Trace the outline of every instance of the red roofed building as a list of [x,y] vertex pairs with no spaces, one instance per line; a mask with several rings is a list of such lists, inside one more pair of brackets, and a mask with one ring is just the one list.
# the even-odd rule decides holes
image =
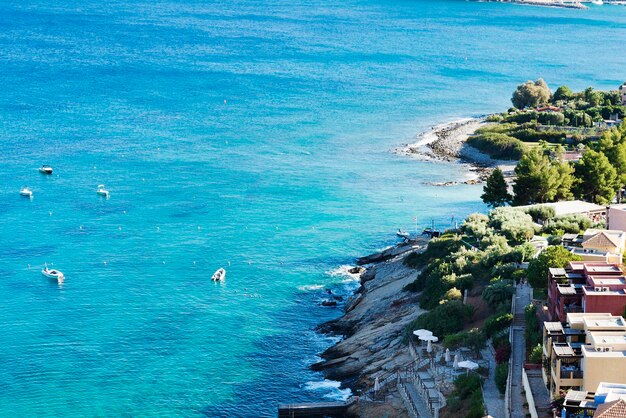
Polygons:
[[545,105],[547,106],[542,106],[537,108],[536,110],[539,112],[560,112],[563,110],[559,107],[552,106],[550,105]]
[[622,315],[626,306],[626,276],[618,264],[591,262],[572,262],[565,268],[549,268],[548,296],[547,300],[548,316],[551,321],[566,322],[567,313],[601,313],[606,312],[615,315]]
[[603,404],[598,407],[594,415],[595,418],[626,418],[626,400],[620,399],[615,401]]

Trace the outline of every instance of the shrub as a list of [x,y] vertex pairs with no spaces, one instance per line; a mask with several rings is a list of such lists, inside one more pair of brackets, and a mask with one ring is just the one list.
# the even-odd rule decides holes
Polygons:
[[512,131],[509,135],[521,141],[526,142],[537,142],[544,141],[557,144],[565,142],[566,136],[565,132],[560,132],[552,130],[543,131],[539,131],[535,129],[529,128]]
[[419,253],[410,253],[404,260],[404,264],[413,268],[419,268],[425,265],[430,261],[443,257],[460,249],[463,245],[460,240],[460,236],[453,234],[445,234],[440,237],[431,239],[423,252]]
[[509,207],[503,207],[492,210],[489,214],[490,225],[496,229],[501,231],[508,239],[516,243],[520,243],[532,238],[535,232],[535,226],[531,216],[521,210]]
[[459,398],[463,400],[468,398],[471,394],[477,390],[480,390],[480,377],[475,374],[468,374],[466,375],[461,375],[455,380],[454,385],[456,394]]
[[583,215],[566,215],[564,216],[557,217],[542,227],[542,231],[549,234],[557,235],[558,232],[563,231],[566,233],[579,233],[584,231],[592,226],[592,221],[587,217]]
[[493,232],[488,226],[489,219],[486,215],[482,214],[470,214],[465,220],[461,226],[461,231],[467,235],[474,236],[479,239]]
[[487,154],[491,157],[496,159],[511,160],[517,160],[521,158],[526,149],[525,145],[517,139],[508,135],[497,133],[487,133],[473,136],[468,139],[467,143],[478,150]]
[[413,268],[419,268],[422,264],[421,258],[422,260],[422,258],[419,253],[415,252],[411,253],[405,257],[404,261],[403,261],[406,266]]
[[529,214],[534,222],[544,222],[553,219],[555,216],[555,211],[554,207],[542,205],[538,206],[534,206],[529,208],[524,211]]
[[[492,277],[497,278],[510,278],[517,269],[515,265],[511,263],[501,264],[496,265],[491,269],[491,273]],[[507,256],[506,258],[508,258],[508,254]]]
[[503,303],[510,304],[512,296],[515,292],[512,281],[507,280],[502,280],[493,283],[487,286],[484,290],[482,294],[483,300],[493,308]]
[[526,273],[530,285],[534,287],[545,288],[547,287],[549,268],[565,268],[570,261],[583,260],[580,256],[573,254],[565,248],[561,246],[549,246],[547,249],[540,253],[538,257],[530,261]]
[[486,344],[486,340],[485,336],[483,332],[477,328],[472,328],[467,334],[467,336],[464,342],[465,346],[473,350],[477,354],[484,348]]
[[517,112],[507,116],[503,118],[505,122],[524,123],[530,122],[538,119],[538,113],[535,111],[528,112]]
[[565,121],[565,117],[563,113],[557,112],[543,112],[538,115],[538,119],[540,123],[547,125],[559,125],[559,126],[563,125]]
[[501,394],[504,394],[506,390],[506,386],[508,377],[508,373],[509,363],[505,362],[496,366],[495,375],[495,382],[497,387]]
[[511,313],[507,313],[499,315],[494,315],[488,318],[484,323],[483,327],[483,331],[488,339],[498,332],[503,330],[509,327],[512,322],[513,316]]
[[414,321],[411,322],[408,327],[410,333],[417,329],[423,328],[431,330],[436,336],[444,337],[459,331],[463,328],[464,323],[473,313],[473,307],[466,305],[459,301],[450,301],[441,304],[432,310],[423,314]]
[[509,361],[511,350],[510,345],[508,346],[503,346],[496,349],[495,356],[496,363],[499,365]]
[[529,355],[529,361],[532,363],[538,364],[542,362],[542,348],[541,344],[536,344],[532,349]]
[[444,300],[461,300],[462,298],[462,294],[460,290],[455,287],[454,287],[450,289],[444,294]]
[[467,289],[468,290],[472,288],[474,284],[474,279],[472,275],[473,274],[465,274],[457,276],[455,283],[455,287],[463,291]]
[[536,312],[536,306],[532,304],[528,304],[525,309],[525,313],[524,313],[526,322],[525,337],[528,347],[533,347],[541,343],[542,337],[538,318]]
[[452,334],[445,336],[443,340],[443,344],[446,348],[455,349],[463,346],[468,334],[467,332],[461,332]]

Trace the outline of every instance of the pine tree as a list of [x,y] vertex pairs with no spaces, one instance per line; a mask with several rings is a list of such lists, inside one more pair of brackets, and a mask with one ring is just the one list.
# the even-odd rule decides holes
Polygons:
[[576,190],[578,195],[582,198],[588,201],[600,204],[609,204],[615,195],[619,186],[617,170],[611,164],[606,156],[601,152],[589,150],[583,156],[575,166],[575,176],[577,179]]
[[508,186],[504,178],[503,171],[497,167],[488,178],[483,190],[484,192],[481,196],[482,201],[493,208],[505,205],[505,204],[510,203],[512,197],[508,192]]
[[514,205],[521,205],[547,202],[554,193],[556,186],[556,180],[553,175],[548,157],[544,155],[540,150],[534,149],[525,154],[518,163],[515,169],[517,177],[513,186],[514,195],[513,202]]

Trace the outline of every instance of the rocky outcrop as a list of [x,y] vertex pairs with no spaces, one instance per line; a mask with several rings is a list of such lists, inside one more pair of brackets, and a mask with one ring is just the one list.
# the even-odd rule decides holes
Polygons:
[[403,340],[405,326],[422,313],[417,302],[418,294],[404,291],[404,286],[414,280],[418,272],[405,266],[402,261],[405,255],[413,251],[419,251],[425,246],[414,242],[397,246],[365,259],[376,260],[361,276],[361,287],[347,303],[345,307],[345,314],[340,318],[323,324],[318,327],[318,331],[344,336],[343,340],[326,350],[321,356],[324,361],[314,364],[312,368],[323,372],[327,379],[342,381],[342,387],[349,387],[353,390],[369,386],[375,377],[384,375],[401,365],[407,364],[411,360]]
[[[381,251],[367,256],[358,258],[356,261],[359,266],[376,263],[380,263],[409,252],[420,249],[426,241],[426,238],[418,237],[419,238],[412,239]],[[367,275],[367,272],[363,273]]]

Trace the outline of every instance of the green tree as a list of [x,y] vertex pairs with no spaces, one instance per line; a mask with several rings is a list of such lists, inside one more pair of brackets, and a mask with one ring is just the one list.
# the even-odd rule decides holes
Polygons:
[[612,200],[616,193],[618,186],[617,171],[611,164],[609,160],[603,153],[589,150],[583,156],[575,166],[576,188],[577,195],[585,200],[600,204],[607,204]]
[[574,92],[568,87],[563,85],[563,86],[558,87],[554,94],[553,98],[553,102],[562,101],[566,101],[571,100],[574,96]]
[[511,100],[514,106],[520,109],[528,107],[535,107],[541,104],[548,103],[551,97],[551,93],[547,84],[543,79],[539,79],[534,82],[530,80],[518,86],[513,95]]
[[496,168],[488,178],[483,190],[485,192],[480,196],[484,203],[493,208],[501,206],[511,202],[512,197],[508,192],[508,186],[504,178],[503,172],[500,168]]
[[559,199],[567,198],[571,197],[570,189],[573,181],[571,176],[572,172],[565,163],[555,160],[551,160],[548,156],[544,155],[540,149],[534,149],[523,156],[518,163],[515,169],[517,177],[512,188],[514,192],[513,205],[519,205],[550,202]]
[[553,164],[554,171],[553,175],[556,179],[555,185],[556,191],[552,199],[556,201],[563,200],[570,200],[574,198],[572,191],[575,179],[574,176],[574,167],[567,162],[562,161],[558,161]]
[[595,91],[592,87],[588,87],[583,93],[584,93],[584,99],[593,107],[602,105],[604,102],[604,97],[603,93],[599,91]]
[[550,246],[544,251],[540,253],[538,257],[530,261],[526,273],[529,284],[534,287],[541,288],[546,288],[548,280],[548,268],[565,268],[570,261],[579,261],[583,259],[579,256],[573,254],[563,246]]
[[617,174],[617,185],[620,190],[626,183],[626,135],[624,135],[623,128],[621,129],[612,129],[604,133],[601,139],[598,143],[597,150],[603,153],[608,159],[611,164],[615,169]]
[[477,328],[472,328],[467,334],[464,342],[465,346],[471,349],[478,355],[480,351],[486,346],[486,339],[485,335],[482,331]]
[[507,280],[501,280],[493,283],[487,286],[484,290],[482,294],[482,299],[493,308],[500,306],[504,302],[510,303],[514,290],[512,282]]

